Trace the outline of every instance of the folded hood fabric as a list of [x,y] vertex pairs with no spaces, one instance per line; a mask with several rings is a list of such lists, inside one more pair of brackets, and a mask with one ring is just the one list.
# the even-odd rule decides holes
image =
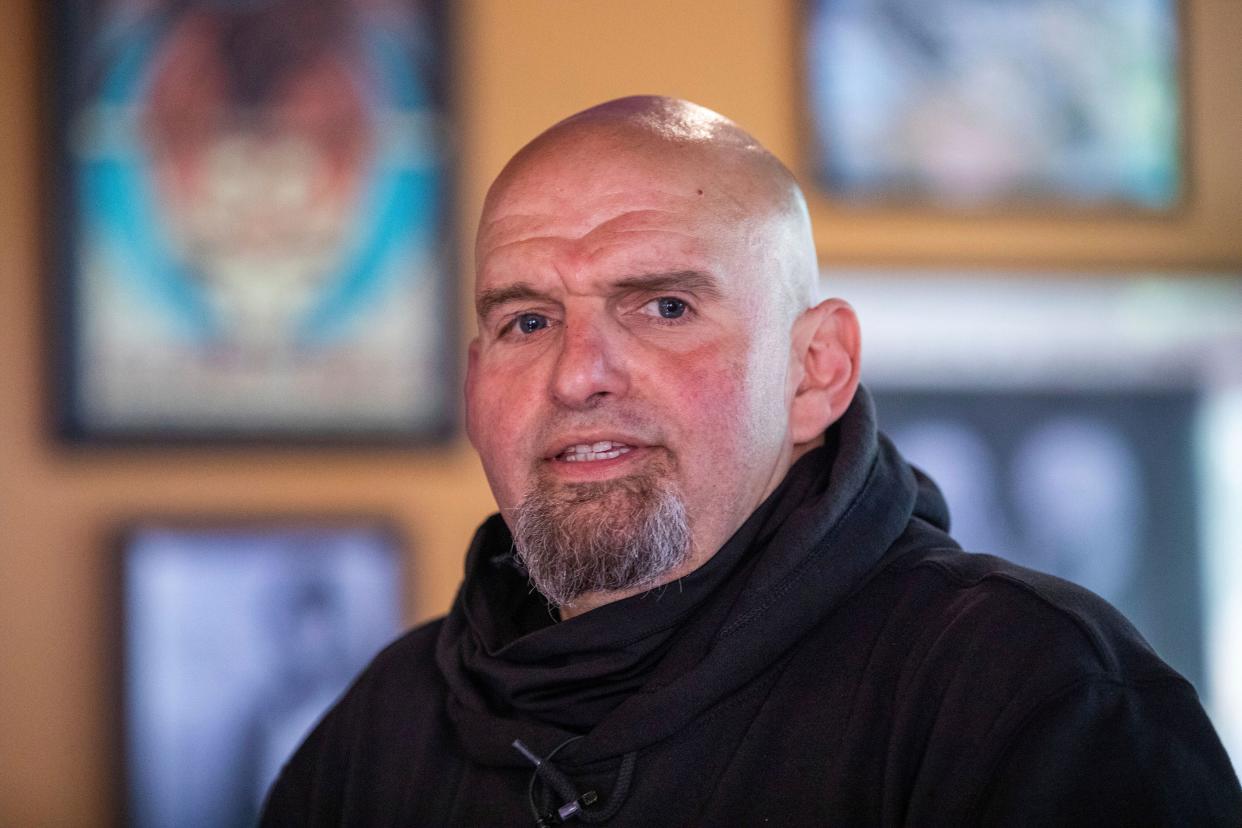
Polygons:
[[557,623],[514,559],[511,536],[500,516],[492,516],[478,531],[467,556],[465,581],[437,642],[437,661],[450,687],[449,712],[472,759],[483,763],[522,766],[529,764],[511,747],[515,737],[545,753],[574,736],[581,735],[564,758],[586,763],[630,753],[664,739],[762,673],[864,581],[914,516],[947,530],[948,512],[932,481],[914,471],[875,428],[872,402],[863,390],[822,445],[798,459],[782,483],[709,562],[679,581]]

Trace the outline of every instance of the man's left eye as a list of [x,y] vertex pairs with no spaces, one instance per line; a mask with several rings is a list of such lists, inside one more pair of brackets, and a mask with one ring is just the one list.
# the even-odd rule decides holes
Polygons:
[[671,297],[662,297],[654,301],[660,317],[667,319],[676,319],[682,317],[687,309],[687,304],[683,301],[679,299]]

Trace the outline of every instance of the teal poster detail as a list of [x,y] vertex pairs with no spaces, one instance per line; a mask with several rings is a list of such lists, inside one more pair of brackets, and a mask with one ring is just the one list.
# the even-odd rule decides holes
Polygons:
[[77,31],[68,55],[75,94],[65,126],[72,202],[70,420],[79,434],[101,436],[326,438],[423,436],[441,431],[450,414],[455,297],[447,253],[445,116],[439,88],[443,36],[434,10],[419,3],[376,0],[196,0],[192,2],[117,0],[80,6],[67,31]]

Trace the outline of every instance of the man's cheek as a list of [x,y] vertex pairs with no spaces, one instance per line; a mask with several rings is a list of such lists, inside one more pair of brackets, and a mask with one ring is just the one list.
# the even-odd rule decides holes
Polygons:
[[484,471],[495,499],[502,511],[510,510],[516,507],[528,492],[530,484],[528,475],[498,441],[488,440],[485,451],[479,452],[483,460]]
[[735,416],[747,397],[746,388],[746,372],[744,362],[737,358],[726,358],[718,349],[708,346],[685,354],[674,363],[666,376],[676,378],[676,398],[681,408],[688,414],[700,413],[708,420],[718,416]]
[[535,389],[529,376],[521,372],[500,370],[489,367],[476,370],[473,384],[468,388],[467,403],[468,421],[480,431],[493,432],[513,427],[521,420],[526,410],[532,407]]

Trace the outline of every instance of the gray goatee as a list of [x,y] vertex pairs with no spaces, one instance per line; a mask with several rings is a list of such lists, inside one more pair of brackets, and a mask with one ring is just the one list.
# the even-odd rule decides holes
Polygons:
[[605,482],[537,486],[517,508],[512,529],[518,557],[525,567],[532,584],[555,607],[569,606],[584,593],[628,590],[656,584],[662,576],[684,563],[690,555],[690,534],[682,498],[664,474],[645,473]]

